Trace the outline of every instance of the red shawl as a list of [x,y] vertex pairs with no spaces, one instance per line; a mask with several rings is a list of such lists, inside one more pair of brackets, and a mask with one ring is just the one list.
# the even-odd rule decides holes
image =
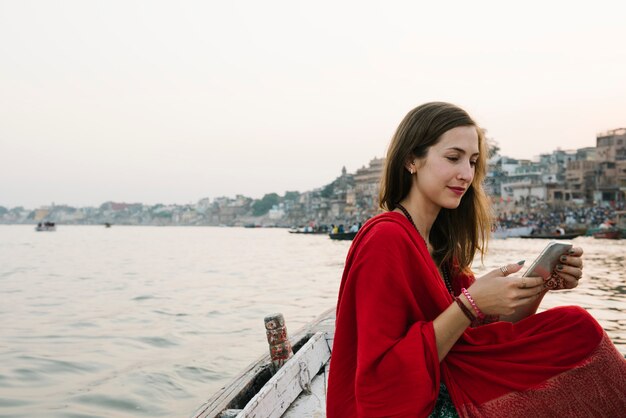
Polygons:
[[[327,395],[327,414],[329,418],[394,416],[399,417],[426,417],[433,410],[442,378],[460,415],[469,417],[618,416],[626,411],[626,363],[597,322],[580,307],[561,307],[533,315],[517,323],[499,322],[467,329],[443,361],[439,363],[432,321],[453,302],[422,239],[409,221],[402,214],[387,212],[368,221],[356,237],[348,254],[339,292],[335,333]],[[452,281],[455,292],[473,283],[473,277],[458,274]]]

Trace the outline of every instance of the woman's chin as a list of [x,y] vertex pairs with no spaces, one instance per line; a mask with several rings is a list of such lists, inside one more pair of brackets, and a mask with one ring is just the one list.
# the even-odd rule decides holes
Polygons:
[[461,200],[462,199],[456,199],[452,200],[449,200],[445,202],[443,202],[442,207],[443,208],[453,210],[451,209],[455,209],[459,207]]

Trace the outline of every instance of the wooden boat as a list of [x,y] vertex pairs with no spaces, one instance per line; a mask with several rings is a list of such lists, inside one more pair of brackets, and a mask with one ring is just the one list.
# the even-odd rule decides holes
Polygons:
[[564,240],[568,240],[573,239],[583,234],[579,232],[574,233],[556,234],[539,234],[521,235],[520,238],[531,239],[549,239]]
[[593,233],[592,236],[597,239],[620,239],[622,234],[620,230],[618,229],[608,229],[606,230],[601,230]]
[[39,222],[35,228],[35,230],[40,232],[43,231],[54,231],[56,230],[56,226],[54,222]]
[[307,230],[303,228],[298,228],[296,229],[290,229],[288,232],[292,234],[306,234],[313,235],[326,234],[329,232],[326,230]]
[[192,415],[195,418],[215,418],[252,417],[265,418],[282,417],[297,418],[305,416],[325,416],[325,389],[327,384],[329,363],[334,335],[335,315],[334,306],[289,338],[295,354],[272,376],[272,363],[269,353],[263,356],[248,366],[246,370],[217,392]]
[[613,221],[609,220],[599,227],[594,229],[591,234],[594,238],[601,239],[615,239],[626,238],[626,211],[615,211],[615,220]]
[[333,240],[353,240],[357,233],[358,232],[345,232],[341,233],[333,233],[329,234],[329,237]]

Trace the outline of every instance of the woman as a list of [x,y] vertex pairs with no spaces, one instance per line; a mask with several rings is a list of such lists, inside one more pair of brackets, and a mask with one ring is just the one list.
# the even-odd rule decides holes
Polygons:
[[339,293],[335,334],[327,396],[327,417],[398,417],[459,416],[483,417],[618,416],[626,411],[626,363],[597,322],[580,307],[562,307],[535,313],[546,291],[575,288],[582,275],[582,249],[575,247],[562,257],[550,281],[517,275],[524,262],[506,265],[475,280],[469,268],[476,253],[484,254],[491,225],[488,200],[481,186],[486,174],[487,147],[482,132],[464,110],[448,103],[427,103],[409,112],[398,128],[389,147],[379,200],[385,212],[367,222],[356,237],[348,255]]

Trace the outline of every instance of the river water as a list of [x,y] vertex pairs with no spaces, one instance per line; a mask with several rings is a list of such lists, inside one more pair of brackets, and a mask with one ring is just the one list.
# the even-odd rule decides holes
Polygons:
[[[282,229],[258,229],[202,227],[59,226],[56,232],[35,232],[31,226],[0,226],[0,417],[97,417],[190,416],[209,396],[267,350],[263,321],[265,314],[283,312],[289,330],[294,331],[334,304],[349,242],[336,242],[323,235],[293,235]],[[588,309],[605,328],[622,353],[626,354],[626,241],[602,241],[581,237],[573,241],[585,249],[585,276],[578,289],[547,294],[542,308],[575,303]],[[477,274],[525,257],[529,263],[547,242],[542,240],[511,239],[492,241],[484,266],[474,266]]]

